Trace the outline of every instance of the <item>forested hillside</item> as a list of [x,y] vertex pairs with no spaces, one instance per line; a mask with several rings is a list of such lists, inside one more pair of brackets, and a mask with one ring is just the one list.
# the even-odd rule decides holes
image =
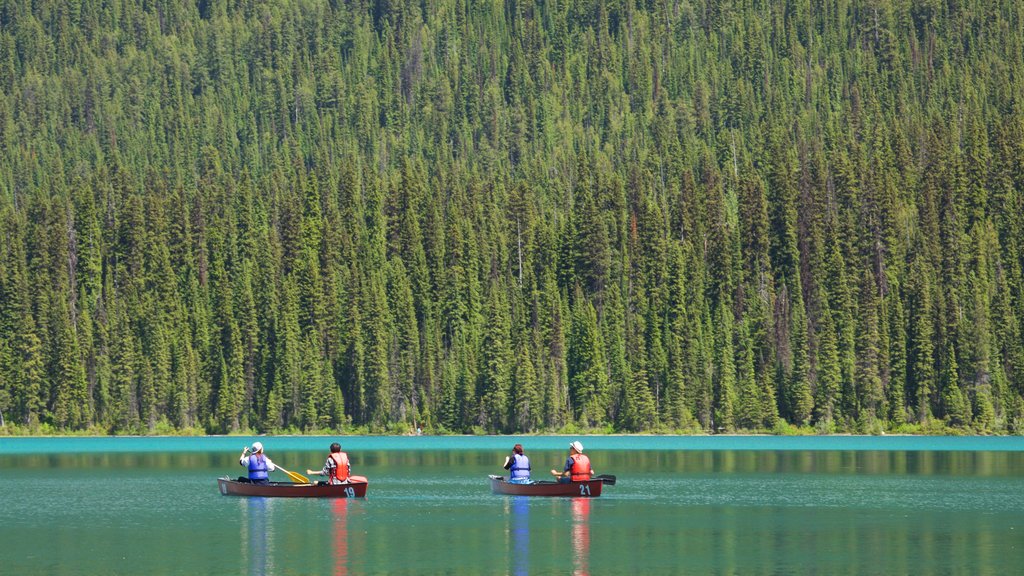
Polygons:
[[89,430],[98,433],[372,430],[524,432],[548,430],[683,431],[1024,431],[1024,3],[1014,0],[425,0],[0,0],[0,411],[7,433]]

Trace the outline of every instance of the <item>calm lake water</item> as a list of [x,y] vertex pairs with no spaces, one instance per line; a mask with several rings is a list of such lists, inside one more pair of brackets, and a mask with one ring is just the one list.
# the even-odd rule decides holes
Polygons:
[[[376,574],[1012,574],[1024,569],[1024,438],[844,437],[614,437],[580,437],[597,473],[617,474],[618,482],[596,499],[536,499],[491,495],[486,475],[503,473],[500,464],[514,442],[523,442],[537,477],[564,462],[570,437],[356,437],[339,439],[353,461],[353,472],[371,478],[367,499],[350,500],[239,498],[219,495],[215,478],[243,474],[236,457],[253,438],[0,438],[0,574]],[[332,438],[326,437],[259,437],[272,460],[294,471],[321,467]]]

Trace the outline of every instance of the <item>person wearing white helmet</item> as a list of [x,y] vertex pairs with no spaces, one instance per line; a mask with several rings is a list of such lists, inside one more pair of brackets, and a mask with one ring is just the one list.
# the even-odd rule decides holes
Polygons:
[[577,441],[573,441],[570,445],[570,454],[561,473],[553,469],[551,471],[552,475],[558,477],[560,482],[581,481],[586,481],[591,479],[594,474],[590,464],[589,458],[583,454],[583,446],[581,442]]
[[249,446],[244,448],[239,461],[240,464],[248,469],[248,481],[255,484],[269,484],[269,472],[274,471],[276,466],[269,458],[264,455],[262,443],[257,441],[252,444],[251,455]]

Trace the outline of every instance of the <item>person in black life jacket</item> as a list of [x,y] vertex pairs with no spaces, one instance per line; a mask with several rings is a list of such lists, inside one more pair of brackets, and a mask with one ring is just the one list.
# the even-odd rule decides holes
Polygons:
[[570,454],[561,473],[553,469],[551,471],[552,475],[558,477],[560,482],[581,481],[590,480],[594,474],[590,464],[589,458],[583,454],[583,446],[579,441],[575,441],[570,444]]
[[341,447],[339,443],[335,442],[330,445],[330,453],[322,470],[318,471],[307,469],[307,475],[320,475],[328,477],[326,483],[333,484],[342,484],[348,482],[351,476],[351,465],[347,454],[341,451]]
[[259,442],[252,443],[251,455],[249,446],[244,448],[239,461],[240,464],[248,469],[248,481],[255,484],[269,484],[269,472],[276,470],[275,464],[263,454],[263,445]]
[[506,458],[503,468],[510,471],[509,483],[526,484],[530,484],[530,467],[529,458],[525,456],[522,445],[517,443],[514,446],[511,454]]

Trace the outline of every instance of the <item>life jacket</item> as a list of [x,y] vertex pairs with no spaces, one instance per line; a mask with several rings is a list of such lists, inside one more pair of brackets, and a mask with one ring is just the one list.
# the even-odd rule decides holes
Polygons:
[[268,469],[265,457],[261,454],[254,454],[249,457],[248,462],[249,480],[264,480],[268,479]]
[[511,473],[511,478],[515,479],[518,478],[522,478],[529,479],[531,470],[529,460],[525,455],[519,454],[514,454],[512,464],[510,469]]
[[349,462],[347,454],[343,452],[330,453],[330,461],[333,461],[334,465],[330,470],[331,474],[328,481],[332,483],[341,483],[345,481],[349,478]]
[[583,481],[590,480],[592,473],[589,458],[583,454],[574,454],[570,456],[572,461],[572,465],[570,469],[571,479],[573,481]]

